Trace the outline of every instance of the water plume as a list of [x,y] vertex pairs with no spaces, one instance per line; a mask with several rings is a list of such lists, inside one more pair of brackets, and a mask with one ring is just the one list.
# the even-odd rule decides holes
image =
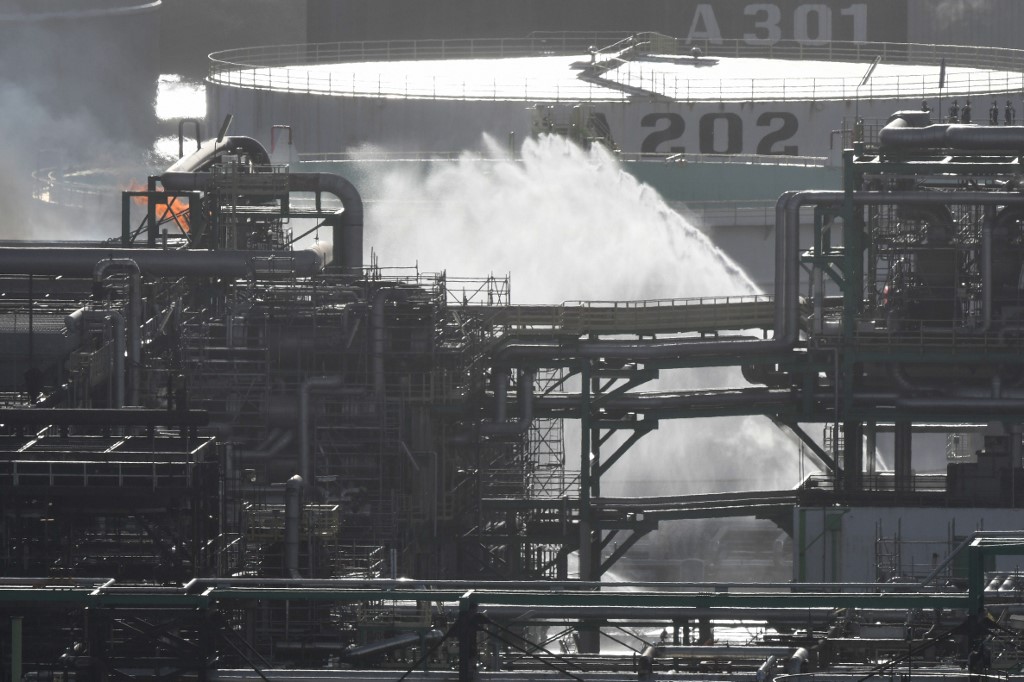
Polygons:
[[[453,276],[511,273],[513,303],[558,303],[570,300],[624,300],[746,295],[760,293],[744,272],[695,227],[671,209],[655,191],[621,169],[615,159],[601,148],[585,151],[556,136],[525,142],[519,159],[504,158],[496,147],[486,155],[464,154],[457,162],[438,163],[424,170],[385,172],[373,178],[372,195],[387,199],[369,206],[367,240],[383,265],[417,264],[424,271],[446,270]],[[798,445],[762,416],[664,420],[658,430],[643,438],[603,480],[602,496],[646,496],[791,487],[799,480]],[[745,386],[737,368],[663,371],[660,380],[644,386],[642,390]],[[578,424],[566,423],[566,460],[579,464]],[[614,450],[614,439],[603,451]]]

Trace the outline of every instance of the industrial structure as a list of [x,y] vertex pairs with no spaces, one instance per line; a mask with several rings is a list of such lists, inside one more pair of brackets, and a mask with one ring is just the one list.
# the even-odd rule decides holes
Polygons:
[[840,152],[895,110],[927,106],[940,118],[966,123],[989,122],[989,110],[996,99],[1002,124],[1005,109],[1021,109],[1020,51],[1010,49],[913,44],[894,42],[781,40],[754,44],[740,39],[690,39],[651,32],[621,33],[547,32],[520,38],[361,41],[254,47],[213,53],[207,84],[208,113],[215,122],[234,113],[236,130],[269,144],[272,125],[292,125],[295,144],[300,153],[335,153],[365,145],[402,153],[437,153],[479,148],[484,134],[515,150],[529,135],[562,128],[585,142],[600,141],[628,155],[772,155],[832,157],[837,166]]
[[[1019,582],[1009,571],[1024,545],[1015,531],[1024,493],[1021,465],[1024,203],[1017,185],[1024,135],[1019,127],[936,124],[917,111],[897,113],[877,134],[846,151],[843,190],[786,192],[777,203],[775,295],[734,300],[635,301],[554,306],[513,305],[503,279],[464,280],[364,263],[362,198],[346,178],[274,166],[257,140],[222,133],[139,188],[123,191],[121,235],[102,243],[6,243],[0,250],[3,337],[0,486],[4,664],[12,679],[374,677],[378,667],[420,680],[594,675],[620,679],[749,674],[768,678],[813,670],[828,676],[938,672],[950,677],[991,670],[1019,672]],[[824,470],[795,490],[629,499],[602,496],[602,478],[665,419],[764,414],[802,439]],[[631,593],[600,585],[601,576],[663,520],[754,515],[775,520],[793,539],[794,584],[786,585],[677,584]],[[948,537],[921,547],[876,524],[873,553],[857,538],[865,509],[894,518],[922,513]],[[749,384],[701,390],[650,390],[659,373],[705,366],[741,367]],[[914,472],[915,435],[942,433],[956,457],[943,477]],[[894,434],[894,470],[874,470],[871,444],[886,431]],[[331,240],[298,249],[300,220]],[[579,442],[563,443],[564,419],[579,421]],[[724,631],[737,625],[756,632],[726,646]],[[824,444],[808,433],[828,424]],[[611,654],[608,637],[627,654]]]

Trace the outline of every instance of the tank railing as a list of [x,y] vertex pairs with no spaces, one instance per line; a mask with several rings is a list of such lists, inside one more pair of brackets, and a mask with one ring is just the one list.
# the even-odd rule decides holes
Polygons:
[[[419,163],[425,161],[453,161],[490,163],[503,162],[515,157],[507,152],[496,153],[482,148],[479,152],[453,151],[436,151],[408,152],[380,150],[352,152],[343,151],[299,153],[298,158],[301,163],[333,162],[352,163],[396,162],[407,161]],[[622,162],[661,161],[668,163],[742,163],[754,165],[775,165],[817,167],[828,166],[829,157],[773,154],[720,154],[641,152],[616,152],[614,157]],[[774,215],[775,198],[771,200]]]
[[944,87],[939,91],[937,68],[916,74],[874,77],[860,87],[860,77],[727,79],[713,82],[678,78],[660,71],[655,63],[633,60],[601,74],[608,86],[582,80],[568,84],[517,75],[467,83],[460,75],[410,79],[404,72],[389,75],[383,72],[366,76],[307,68],[312,65],[413,60],[498,59],[576,54],[588,60],[594,45],[592,34],[539,34],[531,38],[400,41],[379,41],[286,45],[230,50],[211,54],[210,82],[241,87],[319,94],[428,99],[517,99],[527,101],[625,101],[632,96],[626,89],[645,89],[678,101],[817,100],[960,96],[1024,90],[1024,51],[1004,48],[834,41],[817,45],[782,40],[770,45],[751,45],[742,40],[724,40],[713,45],[704,41],[689,42],[657,34],[636,34],[631,37],[636,50],[657,48],[657,54],[684,57],[696,46],[707,56],[835,61],[863,63],[880,56],[884,63],[904,63],[936,67],[944,61],[948,66]]

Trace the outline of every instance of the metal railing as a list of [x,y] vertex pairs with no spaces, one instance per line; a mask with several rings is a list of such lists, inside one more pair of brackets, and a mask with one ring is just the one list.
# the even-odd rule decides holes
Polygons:
[[[929,66],[948,65],[942,96],[963,96],[1021,91],[1024,87],[1024,50],[964,46],[832,41],[817,46],[790,40],[760,45],[740,40],[688,41],[652,33],[624,34],[537,33],[525,38],[375,41],[299,44],[244,48],[212,53],[208,82],[239,87],[315,94],[428,99],[492,99],[530,101],[627,101],[636,89],[680,101],[808,100],[918,98],[940,95],[937,70],[891,76],[877,75],[861,86],[861,77],[744,78],[715,80],[669,79],[653,62],[634,61],[642,55],[689,57],[691,49],[698,46],[706,57],[757,58],[867,63],[879,56],[883,62]],[[588,80],[560,81],[520,73],[473,80],[452,71],[411,78],[403,71],[335,74],[331,69],[310,70],[315,65],[434,60],[470,60],[562,56],[600,57],[603,51],[594,45],[612,45],[619,54],[624,40],[634,45],[620,61],[626,68],[608,69]]]

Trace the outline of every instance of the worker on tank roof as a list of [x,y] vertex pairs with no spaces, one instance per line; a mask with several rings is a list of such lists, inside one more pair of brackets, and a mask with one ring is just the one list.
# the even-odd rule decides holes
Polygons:
[[948,119],[950,123],[955,123],[959,120],[960,110],[958,102],[955,98],[949,108],[948,115]]
[[999,107],[997,100],[993,100],[992,106],[989,111],[989,123],[992,125],[998,125],[1000,112]]
[[1015,125],[1015,109],[1012,104],[1011,100],[1007,100],[1006,105],[1004,111],[1004,125]]
[[971,123],[971,106],[970,101],[971,100],[967,99],[963,108],[961,112],[961,123],[967,124]]

